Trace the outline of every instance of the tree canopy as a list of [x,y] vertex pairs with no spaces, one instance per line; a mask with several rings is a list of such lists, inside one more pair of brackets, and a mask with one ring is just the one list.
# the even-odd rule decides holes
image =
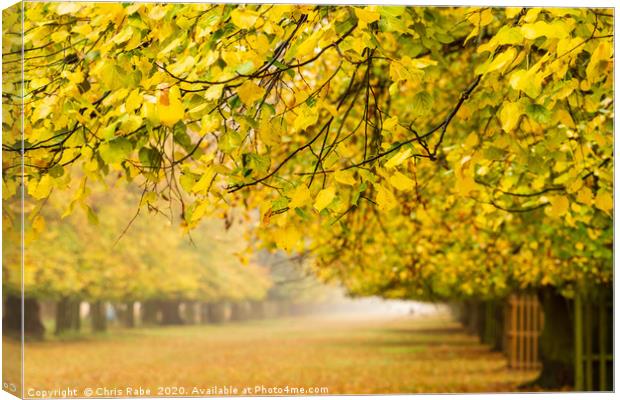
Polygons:
[[[47,205],[31,212],[33,223],[26,237],[25,248],[24,287],[30,297],[51,299],[65,297],[95,301],[106,300],[119,302],[158,299],[212,302],[218,301],[259,300],[265,297],[273,282],[266,269],[248,260],[245,265],[232,254],[244,251],[242,226],[226,229],[221,221],[207,220],[192,232],[192,237],[188,238],[163,215],[135,215],[130,225],[129,220],[136,211],[140,198],[136,188],[119,186],[112,190],[96,185],[88,198],[92,208],[86,213],[75,212],[62,218],[58,213],[70,200],[63,191],[50,196]],[[6,246],[4,283],[11,293],[22,288],[18,246]]]
[[[61,213],[95,215],[87,189],[115,180],[131,182],[141,188],[137,206],[161,212],[171,201],[179,205],[180,222],[189,232],[205,217],[254,226],[255,245],[309,255],[319,278],[340,280],[352,293],[426,299],[500,295],[513,288],[553,285],[569,295],[575,288],[607,283],[612,277],[613,152],[613,12],[604,9],[274,5],[69,3],[24,3],[24,59],[17,29],[9,25],[3,51],[5,106],[3,121],[3,193],[6,200],[16,195],[20,181],[19,154],[24,152],[26,194],[35,202],[44,202],[52,192],[69,192]],[[23,82],[24,141],[21,147],[21,63],[26,77]]]

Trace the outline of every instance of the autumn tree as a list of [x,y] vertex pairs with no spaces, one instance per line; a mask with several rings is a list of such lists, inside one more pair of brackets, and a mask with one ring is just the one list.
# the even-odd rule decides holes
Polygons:
[[[55,190],[79,193],[78,172],[92,185],[109,178],[135,182],[141,189],[141,207],[160,207],[163,202],[178,202],[183,226],[191,230],[205,217],[241,220],[254,227],[259,246],[312,255],[317,276],[340,281],[353,293],[402,298],[432,299],[497,298],[517,289],[539,290],[549,315],[559,315],[557,303],[577,292],[593,293],[610,284],[612,272],[613,154],[613,14],[606,9],[337,6],[62,3],[26,3],[24,7],[24,54],[17,40],[4,41],[5,82],[16,82],[4,95],[5,104],[17,104],[4,114],[3,152],[9,161],[3,165],[3,194],[10,202],[23,178],[29,196],[42,202]],[[543,339],[543,376],[555,368],[570,369],[570,363]],[[20,131],[19,103],[23,100],[25,119],[23,147],[16,132]],[[559,318],[543,336],[552,338],[554,329],[565,330],[567,320]],[[25,174],[16,173],[16,152],[24,154]],[[23,99],[18,95],[22,62],[25,74]],[[88,206],[89,197],[76,195],[77,203]]]

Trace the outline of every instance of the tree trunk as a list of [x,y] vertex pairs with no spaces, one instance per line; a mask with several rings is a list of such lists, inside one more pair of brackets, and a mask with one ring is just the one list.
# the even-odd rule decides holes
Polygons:
[[72,304],[71,300],[67,297],[62,297],[56,304],[55,332],[56,335],[59,335],[65,332],[69,331],[73,329],[74,322],[72,314]]
[[292,313],[292,307],[291,303],[286,300],[282,300],[277,303],[277,314],[280,316],[285,316],[283,317],[290,316]]
[[463,302],[456,302],[456,301],[448,304],[450,311],[451,314],[454,319],[464,325],[466,323],[465,314],[465,303]]
[[502,301],[496,301],[492,300],[484,302],[484,332],[482,338],[482,342],[491,346],[491,351],[501,351],[503,346],[503,327],[504,323],[503,306]]
[[459,322],[466,328],[468,327],[471,311],[471,303],[468,301],[463,301],[459,304],[461,305],[460,309]]
[[180,314],[180,301],[161,301],[159,305],[162,315],[161,325],[182,325],[184,322]]
[[481,326],[484,321],[481,321],[480,308],[479,302],[472,300],[467,300],[467,317],[466,328],[469,333],[474,334],[478,334],[481,330]]
[[107,330],[107,320],[105,303],[101,301],[90,302],[90,311],[92,328],[93,332],[103,332]]
[[24,298],[24,335],[26,339],[33,339],[38,340],[43,339],[45,329],[42,323],[41,318],[41,312],[39,303],[36,299],[30,298]]
[[197,303],[193,301],[187,301],[189,302],[184,302],[184,319],[187,324],[196,324],[197,322],[198,312],[197,314],[196,309]]
[[213,323],[222,323],[226,321],[228,316],[227,315],[227,304],[224,302],[217,302],[213,303],[209,303],[207,306],[209,311],[209,321]]
[[71,300],[69,304],[69,310],[70,328],[76,331],[80,331],[81,327],[80,308],[81,302],[78,300]]
[[256,319],[261,319],[265,318],[266,314],[265,306],[265,302],[261,301],[252,301],[250,304],[250,308],[251,318]]
[[124,323],[125,327],[130,328],[131,328],[135,327],[135,302],[131,301],[129,301],[125,303],[124,319]]
[[209,309],[209,304],[207,303],[200,303],[199,306],[199,313],[200,323],[203,324],[207,324],[210,322]]
[[262,303],[264,304],[263,309],[264,307],[264,317],[267,318],[274,318],[278,316],[277,311],[277,303],[274,301],[268,300],[266,300]]
[[13,336],[21,339],[21,317],[22,309],[21,298],[13,295],[8,295],[4,303],[3,310],[3,317],[2,321],[3,325],[3,334]]
[[481,301],[476,303],[477,313],[478,318],[476,322],[475,329],[474,333],[479,337],[480,342],[484,342],[484,336],[487,324],[486,303]]
[[148,300],[141,303],[141,323],[144,325],[149,325],[158,324],[159,322],[158,314],[159,312],[157,303],[153,300]]
[[248,302],[236,302],[231,304],[231,314],[230,319],[234,321],[241,321],[246,320],[251,317],[249,315]]
[[544,388],[559,388],[574,385],[574,351],[573,302],[560,295],[551,287],[546,287],[539,290],[538,295],[544,314],[544,323],[539,342],[539,351],[542,363],[542,370],[540,376],[530,385]]
[[495,319],[495,327],[494,338],[491,349],[493,351],[503,351],[504,349],[505,318],[505,299],[494,302],[494,311],[493,315]]
[[[39,340],[43,339],[45,330],[41,320],[40,306],[37,300],[32,298],[24,298],[24,338],[27,339]],[[3,332],[8,335],[20,338],[22,329],[22,300],[19,296],[8,295],[4,307],[4,315],[2,320],[3,324]]]

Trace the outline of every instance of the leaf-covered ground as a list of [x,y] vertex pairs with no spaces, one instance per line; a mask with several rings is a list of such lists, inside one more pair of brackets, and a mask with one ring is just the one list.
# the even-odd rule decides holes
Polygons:
[[214,326],[199,326],[113,331],[104,336],[67,340],[54,340],[26,345],[26,388],[40,389],[102,387],[124,389],[128,387],[150,388],[156,396],[158,386],[182,386],[188,395],[195,387],[207,389],[217,386],[231,385],[240,389],[260,385],[267,387],[327,387],[330,394],[383,393],[492,392],[517,390],[518,385],[535,377],[535,372],[524,373],[508,370],[502,354],[491,352],[446,317],[405,317],[366,319],[316,317],[247,322]]

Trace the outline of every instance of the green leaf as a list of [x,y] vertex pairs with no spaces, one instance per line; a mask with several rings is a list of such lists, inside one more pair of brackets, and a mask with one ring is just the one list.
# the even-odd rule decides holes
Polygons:
[[247,61],[237,66],[236,71],[238,73],[244,75],[251,73],[254,69],[254,63],[251,61]]
[[155,149],[148,147],[142,147],[139,152],[139,158],[142,165],[151,168],[157,169],[161,165],[162,157],[159,151]]
[[298,207],[297,206],[294,210],[296,214],[302,218],[302,219],[307,220],[309,219],[309,215],[302,209]]
[[200,177],[199,175],[187,172],[185,172],[180,176],[179,180],[182,187],[186,192],[191,192],[193,187],[199,179]]
[[99,153],[103,161],[108,164],[113,164],[122,162],[129,155],[133,149],[132,143],[127,139],[123,137],[119,137],[108,142],[102,144],[99,148]]
[[265,173],[269,171],[270,163],[270,158],[266,155],[260,155],[253,153],[247,153],[243,155],[246,165],[254,171],[259,172]]
[[287,197],[282,196],[271,202],[273,203],[272,204],[272,210],[276,211],[284,209],[288,207],[289,201]]
[[88,220],[90,224],[94,225],[98,225],[99,224],[99,220],[97,215],[96,214],[90,206],[84,206],[86,207],[87,215]]
[[57,165],[53,167],[48,171],[50,175],[54,178],[58,178],[64,175],[64,169],[62,166],[58,165]]
[[543,124],[548,122],[550,118],[550,112],[544,106],[537,104],[528,104],[525,110],[527,115],[537,122]]
[[187,133],[187,129],[184,123],[180,122],[175,124],[173,134],[174,141],[183,147],[188,152],[192,150],[194,146],[193,145],[190,137]]
[[273,65],[282,70],[286,70],[288,67],[288,66],[277,60],[271,62],[273,62]]
[[427,91],[423,91],[416,94],[413,99],[412,104],[412,109],[415,115],[425,115],[429,114],[432,110],[433,102],[434,102],[432,97]]
[[233,130],[230,130],[221,136],[218,142],[218,146],[220,150],[226,154],[232,153],[240,145],[242,141],[242,137],[238,132]]

